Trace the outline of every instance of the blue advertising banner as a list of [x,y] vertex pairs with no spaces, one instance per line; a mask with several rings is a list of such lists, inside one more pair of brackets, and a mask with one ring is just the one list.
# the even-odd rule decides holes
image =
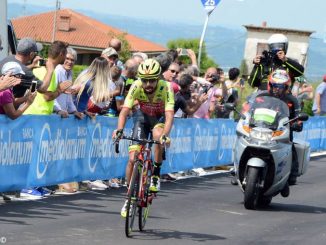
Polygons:
[[[81,120],[70,118],[63,119],[54,114],[50,116],[23,116],[16,120],[12,120],[0,115],[0,191],[19,190],[25,187],[34,187],[74,181],[102,179],[124,176],[125,168],[128,158],[129,141],[121,141],[119,156],[114,151],[111,136],[117,124],[117,118],[97,117],[94,121],[88,118]],[[167,158],[162,167],[162,173],[181,171],[201,167],[215,166],[232,163],[232,147],[235,140],[235,124],[232,120],[224,119],[176,119],[171,134],[171,145],[167,153]],[[296,133],[295,137],[310,142],[312,151],[326,150],[326,117],[314,117],[304,124],[304,132]],[[132,123],[129,119],[125,131],[126,135],[131,132]]]

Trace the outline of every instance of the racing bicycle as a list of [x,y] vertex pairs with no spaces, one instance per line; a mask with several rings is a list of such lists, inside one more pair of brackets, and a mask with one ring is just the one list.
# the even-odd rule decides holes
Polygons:
[[[127,212],[125,222],[125,233],[127,237],[131,237],[131,234],[133,230],[134,223],[138,207],[138,226],[140,231],[143,231],[148,217],[150,208],[152,204],[153,199],[156,197],[156,193],[152,193],[149,189],[151,178],[153,171],[153,165],[151,157],[151,148],[152,144],[162,144],[158,141],[149,139],[140,139],[126,136],[122,136],[121,138],[115,141],[115,152],[119,154],[119,140],[122,139],[135,141],[140,143],[141,145],[140,151],[135,153],[136,154],[132,173],[127,194]],[[164,143],[163,154],[163,160],[165,160],[165,145]]]

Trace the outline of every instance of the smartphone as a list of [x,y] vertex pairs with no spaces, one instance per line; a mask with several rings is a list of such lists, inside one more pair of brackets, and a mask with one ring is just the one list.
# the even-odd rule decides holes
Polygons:
[[183,48],[182,48],[179,54],[179,56],[187,56],[188,54],[187,50]]
[[40,59],[39,62],[39,66],[45,66],[46,64],[46,60],[44,59]]
[[31,90],[32,94],[33,93],[36,91],[37,81],[32,81]]

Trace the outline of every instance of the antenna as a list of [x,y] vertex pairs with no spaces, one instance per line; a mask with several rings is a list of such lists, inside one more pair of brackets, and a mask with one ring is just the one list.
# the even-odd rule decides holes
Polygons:
[[26,8],[27,0],[25,0],[23,1],[22,14],[24,16],[26,16]]
[[57,10],[60,9],[60,1],[58,0],[56,0],[56,5],[54,15],[53,24],[52,39],[52,44],[55,40],[56,24],[57,14]]

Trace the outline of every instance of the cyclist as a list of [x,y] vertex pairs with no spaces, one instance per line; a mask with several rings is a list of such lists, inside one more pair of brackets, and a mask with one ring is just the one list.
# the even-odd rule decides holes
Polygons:
[[[170,143],[168,136],[172,127],[174,114],[174,94],[168,82],[159,79],[161,72],[161,68],[158,62],[152,59],[147,59],[140,64],[138,68],[138,78],[132,85],[125,100],[124,104],[119,116],[117,129],[113,133],[113,138],[118,138],[123,135],[123,131],[127,118],[131,111],[135,101],[138,101],[138,109],[133,113],[134,124],[132,137],[139,138],[148,138],[150,132],[152,131],[153,139],[165,142],[168,147]],[[158,192],[160,189],[160,170],[162,162],[162,155],[163,145],[155,145],[154,160],[154,169],[152,175],[150,187],[150,192]],[[126,180],[128,184],[130,180],[132,172],[135,153],[140,150],[140,145],[134,142],[129,147],[129,160],[126,169]],[[127,200],[121,211],[121,216],[126,217],[126,212]]]

